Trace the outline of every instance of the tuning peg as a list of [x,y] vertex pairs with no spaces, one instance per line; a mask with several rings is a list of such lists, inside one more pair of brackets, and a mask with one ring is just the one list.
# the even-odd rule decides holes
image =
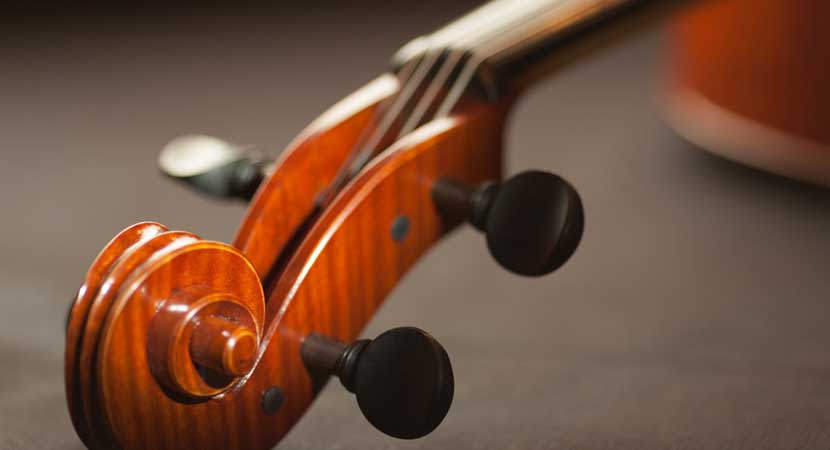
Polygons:
[[159,155],[158,164],[164,174],[208,195],[215,197],[250,200],[267,174],[272,161],[263,158],[248,148],[235,145],[214,137],[199,135],[188,135],[176,138],[166,145]]
[[337,375],[346,389],[355,394],[360,409],[369,422],[385,434],[402,439],[413,439],[423,437],[431,432],[443,421],[453,400],[454,380],[450,360],[444,348],[428,333],[413,327],[401,327],[386,331],[373,340],[360,340],[348,345],[319,334],[312,334],[306,337],[301,348],[302,359],[312,375],[323,376]]
[[562,266],[575,251],[581,239],[584,226],[584,214],[581,200],[577,192],[568,182],[556,175],[540,171],[528,171],[517,175],[500,184],[485,183],[476,187],[467,186],[452,180],[440,179],[434,184],[432,192],[435,205],[448,220],[466,220],[485,233],[488,248],[495,260],[506,269],[518,274],[528,276],[541,276],[552,272]]

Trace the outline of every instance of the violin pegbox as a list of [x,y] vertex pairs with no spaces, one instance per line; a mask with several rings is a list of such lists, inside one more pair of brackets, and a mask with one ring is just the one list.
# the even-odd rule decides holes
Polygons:
[[[140,403],[147,390],[159,390],[174,401],[189,404],[205,401],[227,391],[254,367],[263,330],[264,298],[260,281],[250,262],[236,249],[226,244],[203,240],[190,233],[169,230],[160,224],[142,223],[128,228],[115,237],[93,263],[70,311],[67,333],[66,367],[67,393],[72,419],[88,448],[102,448],[113,444],[111,436],[120,434],[112,430],[108,412],[124,403]],[[129,383],[134,389],[124,390],[123,383]]]

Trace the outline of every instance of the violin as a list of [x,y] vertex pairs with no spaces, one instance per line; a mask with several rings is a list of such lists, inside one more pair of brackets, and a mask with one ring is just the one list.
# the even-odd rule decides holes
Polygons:
[[502,180],[503,131],[512,105],[536,80],[672,11],[683,2],[614,0],[498,0],[485,5],[441,29],[410,42],[394,55],[392,69],[337,103],[310,124],[275,160],[209,136],[187,136],[174,140],[160,153],[159,164],[164,173],[208,195],[251,201],[232,244],[204,240],[191,232],[171,230],[159,223],[141,222],[115,235],[92,263],[67,316],[64,378],[67,402],[74,429],[89,449],[269,449],[278,443],[303,415],[326,382],[334,376],[354,395],[360,411],[379,431],[399,439],[416,439],[438,428],[452,404],[454,380],[450,356],[434,336],[414,327],[393,328],[372,339],[357,339],[385,297],[430,248],[459,225],[468,223],[482,232],[491,255],[505,270],[527,277],[546,276],[565,264],[578,248],[586,219],[578,191],[561,176],[536,169]]
[[677,18],[671,32],[671,74],[665,111],[666,120],[678,133],[697,147],[732,160],[783,176],[826,187],[830,185],[830,87],[827,82],[830,77],[830,30],[824,25],[830,14],[830,3],[822,0],[802,0],[795,3],[776,0],[728,0],[695,5]]

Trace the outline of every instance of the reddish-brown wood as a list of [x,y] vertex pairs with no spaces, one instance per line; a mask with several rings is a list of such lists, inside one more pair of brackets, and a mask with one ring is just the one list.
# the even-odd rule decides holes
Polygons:
[[[316,201],[331,185],[360,140],[375,128],[382,103],[398,94],[398,78],[386,74],[333,107],[311,125],[284,152],[255,197],[231,247],[152,224],[137,224],[116,237],[94,262],[72,309],[67,332],[66,372],[67,394],[73,423],[87,446],[94,449],[203,449],[258,450],[274,447],[308,409],[319,387],[302,362],[300,348],[304,339],[314,332],[345,343],[355,339],[389,293],[426,252],[456,225],[436,210],[431,193],[435,181],[444,177],[469,185],[500,178],[503,129],[511,98],[487,104],[474,97],[461,98],[453,115],[432,120],[393,142],[317,212]],[[753,94],[770,84],[740,81],[742,90],[711,66],[681,63],[684,74],[704,92],[720,98],[731,107],[805,137],[826,142],[827,129],[814,125],[811,98],[802,90],[790,90],[798,80],[778,67],[770,69],[777,87],[787,85],[786,100],[812,113],[805,116],[787,115]],[[688,54],[720,64],[736,59],[734,43],[706,37],[687,43]],[[774,22],[781,11],[780,2],[752,2],[760,28],[776,36],[791,31],[792,24]],[[744,55],[763,65],[766,51],[781,53],[790,48],[788,40],[767,40],[762,33]],[[263,393],[281,392],[282,402],[273,410],[263,407]],[[404,217],[409,231],[393,237],[391,230]],[[795,55],[794,65],[802,69],[812,66],[803,55]],[[585,24],[580,16],[569,16],[573,26]],[[694,23],[684,32],[701,37]],[[816,67],[827,70],[826,60]]]
[[241,318],[228,319],[229,311],[219,311],[205,317],[196,324],[189,342],[189,351],[192,359],[196,364],[230,376],[237,377],[244,375],[253,368],[259,343],[256,331]]
[[[212,289],[207,281],[175,287],[163,302],[155,304],[157,308],[147,332],[147,360],[151,371],[159,382],[174,392],[189,398],[206,398],[220,393],[230,387],[236,378],[246,374],[253,366],[258,346],[264,310],[264,297],[256,288],[254,294],[240,297],[232,291]],[[228,278],[233,278],[242,288],[247,285],[260,286],[258,278],[247,260],[236,252],[229,252],[230,259],[225,268]],[[205,246],[200,242],[175,250],[195,253]]]
[[668,121],[680,134],[698,147],[739,162],[781,175],[830,187],[830,86],[826,81],[830,76],[830,31],[824,22],[830,14],[830,2],[823,0],[803,0],[796,2],[776,0],[722,0],[701,3],[680,17],[673,29],[672,70],[664,111]]
[[141,241],[129,248],[113,266],[102,283],[90,305],[84,325],[83,338],[79,345],[79,355],[76,368],[79,379],[78,393],[82,407],[82,413],[89,427],[89,434],[99,445],[109,442],[110,438],[100,432],[106,428],[101,422],[103,418],[97,408],[96,393],[98,379],[95,367],[97,361],[102,327],[120,287],[128,276],[155,252],[165,247],[197,240],[191,233],[166,231],[152,237],[145,241]]
[[696,90],[719,105],[748,118],[792,134],[830,145],[830,64],[830,31],[825,24],[830,12],[830,3],[825,0],[802,0],[795,2],[776,0],[725,0],[713,2],[703,2],[683,15],[677,22],[674,31],[675,75],[680,83]]
[[[91,426],[95,439],[87,444],[92,448],[217,449],[264,449],[273,447],[303,414],[315,395],[309,375],[300,358],[299,346],[305,336],[315,331],[346,342],[354,339],[395,284],[432,245],[458,223],[445,223],[434,207],[430,195],[432,183],[441,176],[472,184],[500,177],[502,131],[508,103],[493,105],[476,105],[457,115],[433,121],[396,142],[346,187],[315,222],[277,280],[264,311],[250,315],[263,318],[256,327],[260,342],[254,370],[207,397],[170,388],[170,382],[159,380],[158,360],[169,361],[169,357],[153,355],[163,345],[152,330],[165,318],[165,305],[174,305],[186,315],[199,318],[194,306],[200,301],[180,301],[184,292],[207,290],[218,299],[236,299],[252,310],[257,299],[262,302],[262,289],[254,266],[230,247],[176,234],[179,238],[160,246],[162,239],[175,233],[163,233],[129,253],[112,271],[110,289],[97,301],[103,304],[83,327],[90,340],[85,355],[94,358],[93,365],[83,365],[82,402],[87,417],[98,417]],[[227,368],[222,356],[228,340],[216,339],[216,330],[235,329],[206,316],[187,333],[170,333],[175,350],[201,348],[186,353],[208,367]],[[274,385],[284,393],[284,403],[274,416],[266,415],[261,406],[263,392]],[[389,233],[393,222],[402,215],[410,220],[410,230],[404,239],[396,242]],[[250,213],[243,229],[255,236],[262,225]],[[206,323],[212,337],[193,341],[194,332]],[[277,181],[271,181],[259,194],[259,201],[266,201]],[[269,259],[260,252],[260,265]]]
[[398,88],[397,78],[388,74],[378,78],[336,104],[307,127],[288,147],[281,155],[273,172],[264,183],[253,200],[234,240],[234,245],[242,251],[256,267],[260,277],[265,277],[285,245],[312,210],[316,199],[332,181],[357,142],[370,128],[377,106],[396,92]]
[[[149,371],[155,385],[165,387],[164,396],[175,402],[191,402],[220,393],[230,387],[244,370],[253,366],[253,358],[263,327],[264,299],[259,279],[253,267],[239,252],[229,245],[203,241],[188,233],[167,231],[159,224],[139,224],[121,233],[98,259],[87,279],[92,286],[97,279],[97,293],[91,303],[86,319],[76,327],[84,339],[77,346],[74,359],[67,359],[67,374],[74,374],[67,394],[79,405],[73,412],[73,419],[88,448],[118,448],[120,440],[108,423],[102,401],[102,380],[108,376],[102,369],[102,360],[109,358],[105,345],[113,345],[105,324],[108,317],[119,316],[120,300],[125,291],[147,293],[141,283],[145,278],[157,275],[155,268],[160,267],[174,269],[163,282],[154,277],[153,288],[168,288],[168,293],[149,303],[153,319],[138,335],[123,336],[114,344],[129,354],[121,356],[121,361],[140,359],[159,371]],[[217,372],[196,370],[199,358],[190,354],[191,343],[201,347],[205,354],[221,354],[220,366],[232,373],[227,376]],[[230,337],[235,339],[228,354],[228,339],[210,338],[218,320],[232,323]],[[131,390],[137,387],[133,373],[119,373],[120,379],[114,381],[119,389]],[[193,330],[203,328],[208,339],[202,342],[190,340]],[[112,261],[106,254],[122,249],[121,256]],[[104,276],[99,272],[109,259],[109,273]],[[202,270],[215,264],[221,274]],[[253,345],[245,334],[254,334]],[[145,239],[137,239],[141,231]],[[240,351],[249,353],[247,358]]]
[[[400,115],[384,116],[394,125],[371,145],[382,152],[344,185],[328,191],[359,143],[380,126],[384,106],[399,93],[399,78],[387,73],[342,101],[310,125],[284,152],[257,193],[236,236],[233,247],[155,225],[155,236],[140,240],[134,236],[140,227],[124,232],[93,265],[73,311],[67,348],[67,387],[74,424],[89,448],[156,449],[255,450],[272,448],[293,427],[313,401],[319,387],[302,362],[300,348],[304,338],[314,332],[345,343],[355,339],[396,284],[438,240],[459,223],[439,213],[433,202],[432,187],[437,180],[447,178],[468,186],[500,178],[504,123],[514,94],[503,93],[500,101],[487,103],[472,95],[452,100],[453,114],[423,123],[419,115],[408,116],[432,89],[413,81]],[[570,29],[597,14],[559,16]],[[263,394],[282,393],[279,406],[264,407]],[[391,231],[404,218],[409,225],[403,235]],[[554,25],[543,30],[552,36],[564,28]],[[438,98],[459,91],[437,89]],[[336,194],[319,203],[321,194]],[[431,114],[440,102],[425,108]]]
[[89,269],[72,306],[67,323],[64,370],[67,402],[72,422],[80,437],[87,446],[93,446],[91,427],[84,412],[80,394],[80,349],[84,336],[84,330],[92,302],[96,297],[104,280],[118,261],[122,259],[138,245],[167,230],[160,224],[149,222],[142,222],[134,225],[124,230],[111,240],[98,255]]

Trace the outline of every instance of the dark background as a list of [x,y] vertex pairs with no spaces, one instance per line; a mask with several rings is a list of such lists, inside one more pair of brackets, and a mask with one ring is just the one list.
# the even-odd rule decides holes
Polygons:
[[[830,196],[824,191],[766,175],[711,157],[681,142],[658,120],[665,42],[661,30],[651,30],[537,85],[518,105],[510,122],[506,152],[508,173],[536,167],[561,173],[581,191],[588,225],[581,248],[567,266],[552,276],[531,280],[508,275],[491,260],[479,234],[464,228],[440,244],[402,282],[366,332],[370,336],[397,325],[416,325],[431,331],[449,350],[457,378],[455,402],[442,427],[421,441],[396,441],[373,430],[338,383],[331,383],[280,449],[460,448],[465,449],[820,449],[830,447],[830,284]],[[20,2],[0,8],[0,212],[0,449],[80,449],[64,405],[62,374],[64,313],[90,262],[112,235],[136,221],[153,220],[212,239],[230,241],[245,207],[204,199],[162,178],[154,165],[158,150],[173,137],[187,133],[209,133],[276,153],[318,113],[385,70],[391,54],[408,39],[436,28],[477,2],[406,1],[330,2],[310,1],[299,4],[140,4]]]

